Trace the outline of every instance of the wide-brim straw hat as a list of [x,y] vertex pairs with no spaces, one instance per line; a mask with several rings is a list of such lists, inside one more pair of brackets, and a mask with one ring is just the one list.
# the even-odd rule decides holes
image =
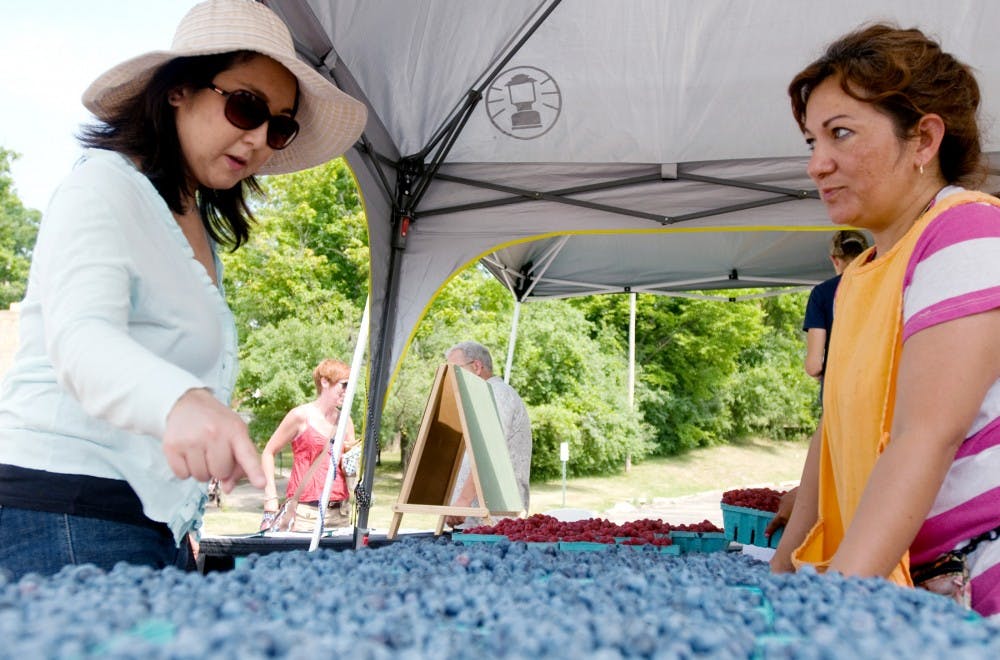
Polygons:
[[295,117],[300,127],[297,137],[287,148],[273,152],[259,174],[279,174],[293,172],[319,165],[343,153],[357,141],[365,126],[367,113],[365,105],[342,91],[331,82],[297,57],[289,29],[274,12],[255,0],[209,0],[193,7],[180,22],[170,50],[150,52],[120,63],[97,78],[83,94],[83,105],[99,119],[107,120],[122,104],[142,91],[160,66],[177,57],[208,55],[243,50],[261,53],[280,63],[296,77],[299,89],[299,104]]

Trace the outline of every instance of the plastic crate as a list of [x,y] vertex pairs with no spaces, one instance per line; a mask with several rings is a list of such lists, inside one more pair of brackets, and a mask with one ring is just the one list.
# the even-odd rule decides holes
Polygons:
[[502,540],[506,540],[507,537],[503,535],[479,534],[469,534],[457,532],[451,533],[451,541],[465,544],[480,543],[497,543]]
[[704,553],[726,551],[731,540],[723,533],[671,531],[670,536],[674,545],[679,547],[682,554],[699,552]]
[[765,529],[776,514],[769,512],[721,503],[725,534],[730,540],[743,544],[776,549],[784,529],[780,529],[769,538],[764,535]]
[[608,552],[613,546],[613,544],[602,543],[596,542],[578,541],[569,542],[561,540],[558,544],[558,549],[562,551],[575,552]]

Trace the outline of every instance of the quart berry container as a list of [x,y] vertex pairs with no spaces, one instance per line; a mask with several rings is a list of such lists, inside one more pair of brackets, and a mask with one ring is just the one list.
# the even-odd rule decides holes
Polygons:
[[723,516],[725,534],[728,539],[742,544],[770,548],[777,548],[784,528],[778,530],[769,538],[764,535],[765,530],[775,514],[770,512],[720,503]]
[[670,536],[675,546],[679,547],[682,554],[693,553],[706,553],[727,551],[730,541],[725,533],[671,531]]
[[451,537],[451,541],[465,544],[482,543],[486,543],[490,544],[499,542],[508,538],[504,535],[484,534],[469,534],[458,532],[452,532]]
[[557,548],[562,551],[575,552],[608,552],[613,546],[613,544],[584,541],[560,541]]

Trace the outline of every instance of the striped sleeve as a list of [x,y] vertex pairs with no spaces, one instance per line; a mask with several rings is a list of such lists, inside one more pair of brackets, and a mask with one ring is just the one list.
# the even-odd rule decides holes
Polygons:
[[903,284],[903,340],[924,329],[941,323],[1000,307],[1000,209],[989,204],[971,203],[950,209],[932,221],[919,239],[909,262]]

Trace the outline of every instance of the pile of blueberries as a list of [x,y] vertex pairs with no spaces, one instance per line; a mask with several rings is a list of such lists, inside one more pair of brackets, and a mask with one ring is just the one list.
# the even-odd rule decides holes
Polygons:
[[49,579],[30,574],[15,582],[0,576],[0,657],[197,658],[344,657],[374,659],[550,657],[554,658],[687,657],[738,658],[1000,657],[1000,627],[926,591],[900,588],[878,579],[849,579],[805,573],[775,576],[763,564],[738,553],[663,555],[650,548],[610,547],[602,552],[569,552],[517,542],[465,546],[442,539],[401,541],[381,548],[352,551],[284,552],[246,558],[232,570],[204,575],[169,569],[158,571],[121,564],[108,573],[91,566],[68,567]]

